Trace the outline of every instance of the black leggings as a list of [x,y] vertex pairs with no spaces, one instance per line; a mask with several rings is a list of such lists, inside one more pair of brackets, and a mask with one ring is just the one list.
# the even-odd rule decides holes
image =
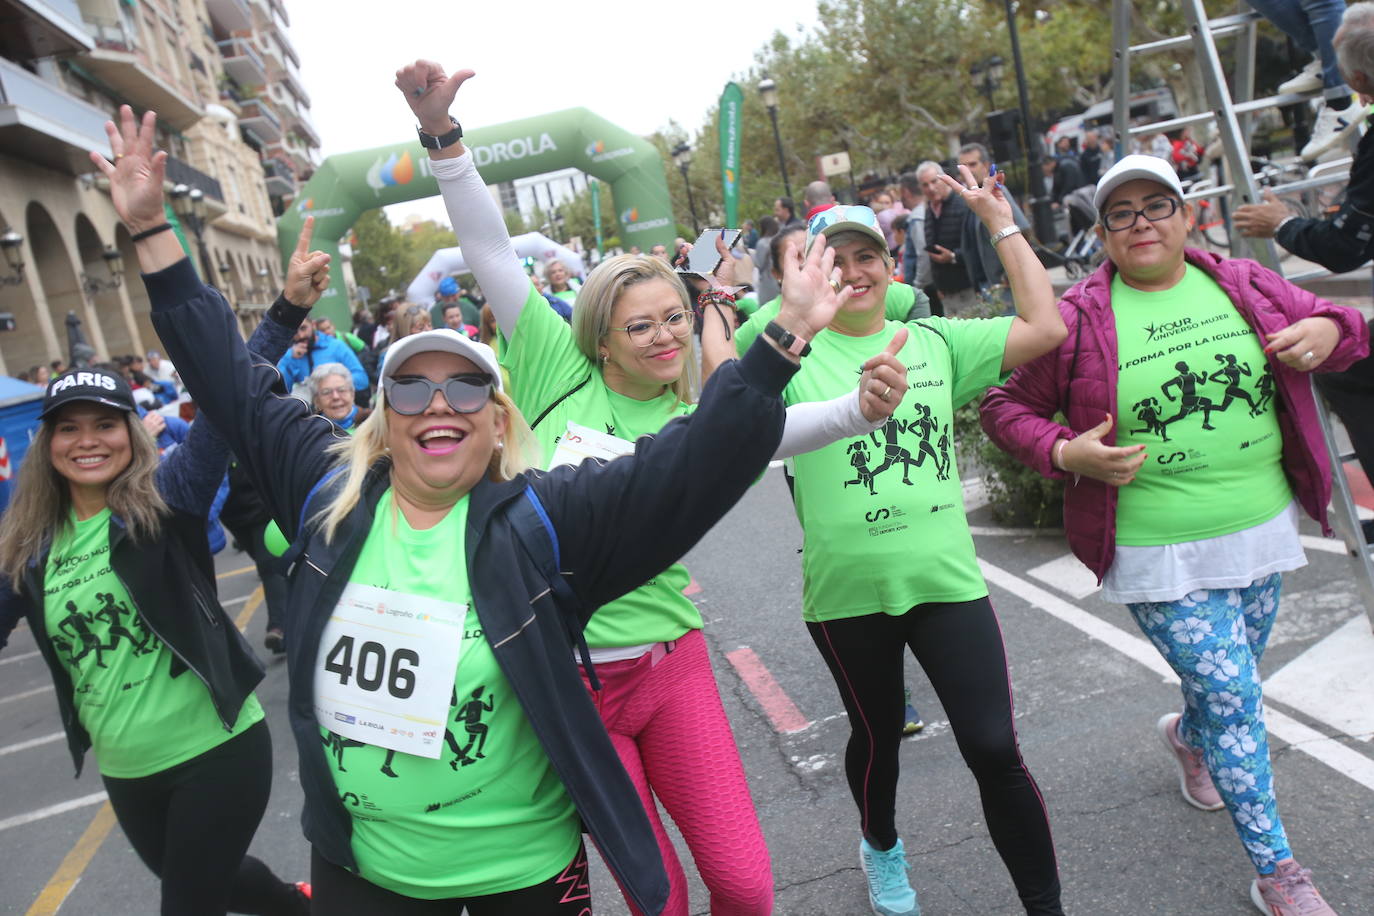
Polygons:
[[844,759],[849,785],[860,814],[862,831],[872,846],[884,850],[896,844],[895,811],[903,712],[903,653],[909,647],[931,682],[949,718],[959,749],[977,782],[990,835],[1011,876],[1028,914],[1060,914],[1060,886],[1048,815],[1039,791],[1020,755],[1013,722],[1012,698],[1000,627],[987,597],[968,602],[919,605],[898,617],[880,613],[807,625],[836,682],[852,728]]
[[456,916],[466,911],[469,916],[592,916],[586,849],[582,845],[566,868],[540,884],[508,892],[473,897],[426,900],[407,897],[378,886],[329,861],[312,849],[311,877],[313,894],[311,911],[318,916]]
[[133,779],[102,777],[112,806],[123,831],[143,862],[161,879],[161,916],[207,916],[229,912],[272,916],[308,913],[308,905],[293,885],[282,881],[260,860],[245,855],[267,804],[271,785],[272,759],[270,732],[262,720],[230,740],[190,760],[152,775]]

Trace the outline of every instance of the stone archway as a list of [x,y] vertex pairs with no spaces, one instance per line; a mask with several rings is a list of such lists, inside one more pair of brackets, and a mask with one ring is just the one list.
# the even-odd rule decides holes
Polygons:
[[95,349],[97,359],[108,359],[109,353],[94,311],[89,308],[81,288],[75,261],[64,238],[47,210],[38,201],[30,201],[26,215],[26,233],[29,250],[33,252],[32,268],[41,282],[41,288],[36,283],[35,289],[41,289],[42,304],[46,307],[59,347],[59,354],[66,363],[70,358],[67,343],[66,316],[73,312],[81,320],[87,342]]
[[[0,285],[0,311],[14,315],[15,331],[0,333],[0,374],[15,375],[33,366],[46,364],[57,355],[51,352],[44,334],[38,332],[40,325],[34,293],[38,275],[32,259],[30,239],[25,233],[25,243],[22,249],[25,266],[22,283]],[[10,220],[7,214],[0,212],[0,233],[11,227],[24,234],[25,227]],[[8,264],[0,264],[0,269],[9,277]]]
[[104,256],[105,246],[88,217],[83,213],[78,213],[75,222],[77,252],[82,271],[78,278],[89,305],[94,312],[107,348],[108,355],[112,358],[137,352],[138,347],[125,315],[120,289],[114,285],[108,262]]

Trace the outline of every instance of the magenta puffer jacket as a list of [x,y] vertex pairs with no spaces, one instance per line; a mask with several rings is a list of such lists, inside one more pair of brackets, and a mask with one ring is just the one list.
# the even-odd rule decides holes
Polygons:
[[[1110,290],[1116,267],[1107,261],[1094,274],[1072,287],[1058,303],[1069,335],[1057,349],[1019,367],[1004,386],[990,388],[981,408],[981,426],[998,446],[1046,477],[1067,477],[1051,464],[1051,451],[1058,438],[1071,439],[1101,423],[1107,413],[1117,419],[1118,358],[1115,323],[1110,306]],[[1229,297],[1240,314],[1261,338],[1306,317],[1328,317],[1341,328],[1341,340],[1317,371],[1339,371],[1369,353],[1369,329],[1358,311],[1319,299],[1256,262],[1245,259],[1226,259],[1206,251],[1185,249],[1186,261],[1207,272]],[[1309,378],[1269,355],[1268,361],[1277,385],[1278,420],[1283,438],[1282,461],[1289,480],[1302,507],[1330,535],[1326,514],[1331,488],[1331,464],[1324,444]],[[1064,512],[1067,537],[1073,553],[1101,579],[1114,561],[1117,489],[1085,477],[1065,488]],[[1049,419],[1059,411],[1068,419],[1067,428]],[[1115,425],[1102,442],[1115,445]]]

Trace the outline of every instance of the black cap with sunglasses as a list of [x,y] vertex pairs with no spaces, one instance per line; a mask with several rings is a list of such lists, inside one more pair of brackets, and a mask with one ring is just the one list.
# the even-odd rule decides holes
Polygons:
[[[442,390],[450,407],[461,414],[479,411],[489,399],[492,388],[502,389],[502,378],[494,351],[487,345],[473,341],[452,329],[444,328],[411,335],[395,342],[387,348],[380,376],[380,383],[390,408],[403,415],[415,415],[423,412],[429,404],[435,390]],[[478,367],[479,372],[459,375],[441,382],[413,376],[396,377],[396,372],[411,356],[427,352],[446,352],[468,359]]]

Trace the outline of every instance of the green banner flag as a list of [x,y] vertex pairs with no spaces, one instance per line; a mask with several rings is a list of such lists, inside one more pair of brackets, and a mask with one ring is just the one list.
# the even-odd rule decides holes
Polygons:
[[595,247],[599,257],[602,253],[603,240],[601,228],[600,185],[596,179],[592,179],[587,182],[590,193],[595,237]]
[[720,159],[726,226],[738,228],[740,136],[740,122],[743,100],[743,92],[735,82],[729,82],[720,97],[719,116]]

